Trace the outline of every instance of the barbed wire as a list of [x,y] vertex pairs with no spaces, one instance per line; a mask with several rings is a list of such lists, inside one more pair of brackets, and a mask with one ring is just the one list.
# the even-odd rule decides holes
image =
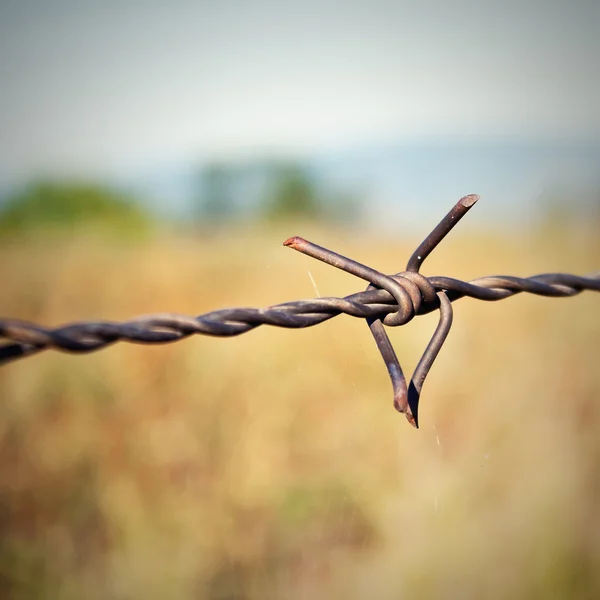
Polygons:
[[[48,328],[18,319],[0,318],[0,352],[0,365],[52,348],[66,352],[83,353],[99,350],[119,341],[148,344],[173,342],[197,334],[226,337],[239,335],[262,325],[290,328],[302,328],[314,326],[341,314],[365,318],[385,363],[392,383],[395,408],[406,416],[410,423],[418,428],[418,405],[423,383],[449,332],[452,322],[452,302],[464,297],[487,301],[501,300],[523,292],[548,297],[570,297],[585,291],[600,291],[600,273],[583,276],[559,273],[542,274],[526,278],[507,276],[482,277],[468,282],[443,276],[426,277],[418,271],[431,252],[479,199],[477,195],[467,195],[459,201],[417,248],[408,261],[406,270],[392,275],[385,274],[299,237],[293,237],[285,241],[284,245],[370,282],[367,290],[341,298],[327,297],[294,301],[263,308],[235,308],[218,310],[194,317],[168,313],[141,316],[124,322],[89,321]],[[412,376],[408,385],[384,326],[401,326],[419,315],[440,310],[438,325]]]

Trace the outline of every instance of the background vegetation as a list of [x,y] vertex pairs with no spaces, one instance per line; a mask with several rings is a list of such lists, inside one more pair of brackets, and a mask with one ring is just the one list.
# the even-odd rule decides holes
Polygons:
[[[413,431],[392,408],[388,377],[364,323],[344,316],[308,330],[260,329],[235,339],[196,338],[159,348],[120,344],[86,357],[50,352],[0,368],[0,590],[5,598],[196,598],[242,600],[273,598],[596,598],[600,592],[600,444],[600,396],[598,295],[588,293],[569,300],[521,296],[494,305],[463,299],[455,305],[455,325],[424,389],[420,431]],[[227,306],[262,306],[304,297],[342,295],[364,288],[364,283],[280,247],[286,236],[299,233],[386,272],[396,272],[419,240],[415,237],[396,242],[355,235],[319,222],[286,222],[266,228],[226,229],[210,238],[163,234],[124,244],[68,226],[69,235],[10,235],[0,241],[0,313],[51,325],[88,318],[124,319],[137,314],[166,311],[196,314]],[[598,269],[599,237],[564,226],[560,233],[505,237],[457,230],[431,258],[423,271],[467,278],[496,273],[523,275],[557,270],[584,273]],[[416,362],[436,323],[434,314],[391,332],[407,372]]]
[[151,217],[127,195],[97,183],[47,180],[33,183],[13,193],[0,208],[0,235],[47,233],[52,230],[64,233],[65,229],[94,229],[115,237],[138,237],[147,233],[151,227]]
[[209,163],[199,169],[195,182],[195,218],[202,227],[211,231],[217,226],[238,221],[274,224],[291,220],[328,222],[331,226],[348,226],[356,223],[359,219],[364,199],[335,187],[328,188],[310,168],[301,162],[289,161],[255,161],[239,164],[225,162]]

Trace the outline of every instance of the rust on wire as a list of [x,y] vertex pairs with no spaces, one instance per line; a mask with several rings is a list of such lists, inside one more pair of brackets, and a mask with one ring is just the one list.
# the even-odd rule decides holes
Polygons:
[[[406,270],[392,275],[388,275],[299,237],[288,238],[283,245],[361,278],[369,284],[366,290],[342,298],[330,297],[293,301],[261,309],[251,308],[237,308],[218,310],[195,317],[170,313],[141,316],[125,322],[91,321],[71,324],[55,328],[47,328],[17,319],[0,318],[0,365],[52,348],[68,352],[83,353],[101,349],[119,341],[149,344],[173,342],[197,334],[226,337],[240,335],[263,324],[288,328],[304,328],[319,324],[341,314],[365,319],[387,368],[392,383],[394,407],[418,428],[418,405],[423,384],[449,332],[452,322],[452,303],[465,296],[486,301],[501,300],[522,292],[551,297],[567,297],[576,295],[585,290],[600,291],[600,272],[585,277],[559,273],[542,274],[526,278],[507,276],[482,277],[468,282],[441,276],[426,277],[419,272],[423,262],[460,220],[480,198],[475,195],[467,195],[458,202],[423,241],[408,260]],[[438,324],[408,384],[384,326],[403,326],[417,315],[425,314],[439,309]]]

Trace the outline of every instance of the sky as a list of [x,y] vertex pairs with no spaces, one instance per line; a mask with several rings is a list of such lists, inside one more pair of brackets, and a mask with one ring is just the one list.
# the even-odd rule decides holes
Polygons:
[[600,2],[594,0],[465,1],[429,0],[418,2],[369,0],[284,2],[271,0],[163,1],[0,0],[0,187],[45,174],[112,176],[217,158],[321,156],[351,149],[454,140],[525,140],[553,144],[567,140],[600,142]]
[[418,2],[283,2],[279,1],[161,2],[103,2],[11,0],[0,3],[0,129],[3,141],[0,158],[4,176],[37,168],[109,168],[199,154],[236,155],[259,152],[301,152],[424,136],[487,136],[600,137],[600,3],[595,0],[460,2],[443,0]]

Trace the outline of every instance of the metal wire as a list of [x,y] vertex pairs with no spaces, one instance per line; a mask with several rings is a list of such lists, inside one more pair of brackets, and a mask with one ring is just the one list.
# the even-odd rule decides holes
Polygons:
[[[418,427],[418,404],[423,383],[449,332],[452,322],[452,302],[464,297],[487,301],[501,300],[523,292],[550,297],[570,297],[587,290],[600,292],[600,273],[585,276],[557,273],[543,274],[525,278],[506,276],[483,277],[467,282],[443,276],[425,277],[418,271],[429,254],[478,200],[478,196],[470,195],[461,199],[426,238],[409,259],[406,270],[390,276],[298,237],[287,239],[285,245],[369,282],[368,289],[342,298],[330,297],[293,301],[261,309],[251,308],[236,308],[213,311],[196,317],[170,313],[141,316],[125,322],[89,321],[48,328],[17,319],[0,318],[0,348],[0,365],[52,348],[73,353],[84,353],[102,349],[118,341],[151,344],[174,342],[196,334],[226,337],[240,335],[263,324],[287,328],[302,328],[314,326],[341,314],[366,319],[390,375],[394,392],[394,405],[414,426]],[[408,385],[384,327],[404,325],[418,315],[429,313],[435,310],[441,311],[439,323]]]

